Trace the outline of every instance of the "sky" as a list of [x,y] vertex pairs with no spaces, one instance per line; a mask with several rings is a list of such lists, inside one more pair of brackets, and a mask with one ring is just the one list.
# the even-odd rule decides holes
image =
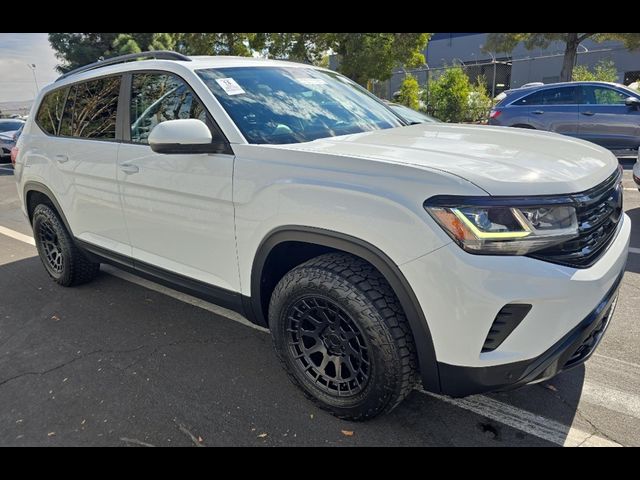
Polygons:
[[55,67],[58,62],[48,41],[47,33],[0,33],[0,102],[19,101],[26,101],[34,99],[36,88],[33,73],[27,64],[36,64],[35,70],[37,82],[40,88],[54,81],[60,74],[55,71]]

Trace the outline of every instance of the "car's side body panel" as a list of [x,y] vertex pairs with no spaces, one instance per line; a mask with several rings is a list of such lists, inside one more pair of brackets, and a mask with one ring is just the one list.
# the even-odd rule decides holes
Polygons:
[[[154,153],[148,145],[123,144],[118,155],[117,182],[120,186],[122,205],[134,259],[229,290],[240,291],[237,264],[234,224],[234,208],[232,202],[232,179],[234,156],[225,154],[198,154],[166,155]],[[123,169],[134,165],[137,173],[128,173]]]
[[485,192],[466,181],[452,175],[442,174],[435,175],[421,170],[362,159],[350,159],[335,155],[289,151],[268,146],[249,145],[235,147],[234,196],[239,267],[243,295],[251,295],[250,282],[253,259],[262,240],[273,230],[283,225],[308,226],[344,234],[363,239],[385,252],[397,266],[437,249],[452,240],[438,228],[422,207],[424,200],[440,191],[448,191],[453,194],[474,191],[481,196]]
[[580,105],[580,123],[578,137],[590,141],[611,149],[636,149],[640,144],[640,112],[638,108],[625,105]]

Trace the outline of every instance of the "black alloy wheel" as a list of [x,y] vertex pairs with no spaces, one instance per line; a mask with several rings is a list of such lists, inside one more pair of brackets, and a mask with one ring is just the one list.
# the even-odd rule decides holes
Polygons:
[[329,298],[316,296],[308,296],[300,299],[290,306],[287,313],[290,353],[305,373],[319,388],[327,393],[337,395],[352,395],[362,392],[369,379],[370,367],[369,351],[365,338],[356,323],[340,306]]

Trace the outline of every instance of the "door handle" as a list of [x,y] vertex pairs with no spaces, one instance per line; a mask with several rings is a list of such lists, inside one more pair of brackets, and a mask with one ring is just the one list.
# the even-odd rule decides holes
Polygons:
[[596,115],[595,114],[595,113],[591,111],[585,111],[580,113],[583,115],[590,116]]
[[60,155],[55,155],[54,158],[58,163],[65,163],[69,160],[68,156],[63,154],[58,154]]
[[131,164],[124,164],[120,165],[121,172],[122,171],[126,174],[131,174],[138,173],[139,171],[139,167],[135,165]]
[[534,110],[536,111],[532,111],[531,113],[536,115],[540,115],[544,113],[544,111],[540,110]]

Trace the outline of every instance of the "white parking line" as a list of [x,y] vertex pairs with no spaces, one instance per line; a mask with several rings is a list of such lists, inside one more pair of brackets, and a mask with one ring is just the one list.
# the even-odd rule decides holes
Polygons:
[[582,387],[581,400],[583,399],[587,403],[600,406],[619,413],[639,419],[640,417],[640,399],[637,395],[631,394],[599,384],[595,385],[590,382],[585,382]]
[[629,252],[632,253],[636,254],[640,254],[640,248],[630,247],[629,248]]
[[[455,399],[425,391],[418,390],[424,394],[501,423],[534,436],[562,446],[622,446],[617,443],[594,434],[575,428],[485,396],[478,395],[460,399]],[[104,264],[102,270],[111,275],[169,296],[178,300],[220,315],[262,332],[269,332],[266,328],[258,326],[236,313],[213,304],[163,286]],[[622,413],[640,418],[640,400],[637,396],[605,387],[596,386],[586,383],[582,390],[592,402]],[[34,238],[0,226],[0,233],[34,246]]]
[[459,399],[455,399],[425,391],[419,390],[423,393],[448,403],[530,434],[561,446],[596,446],[617,447],[622,445],[604,438],[541,416],[482,395],[477,395]]
[[8,171],[12,171],[13,173],[13,168],[11,167],[0,166],[0,169]]
[[7,228],[0,225],[0,234],[2,234],[9,237],[29,244],[35,246],[35,241],[31,236],[27,235],[21,233]]
[[597,350],[593,355],[594,357],[598,357],[609,360],[617,362],[624,365],[632,367],[640,372],[640,364],[638,364],[619,359],[605,355],[597,353]]

